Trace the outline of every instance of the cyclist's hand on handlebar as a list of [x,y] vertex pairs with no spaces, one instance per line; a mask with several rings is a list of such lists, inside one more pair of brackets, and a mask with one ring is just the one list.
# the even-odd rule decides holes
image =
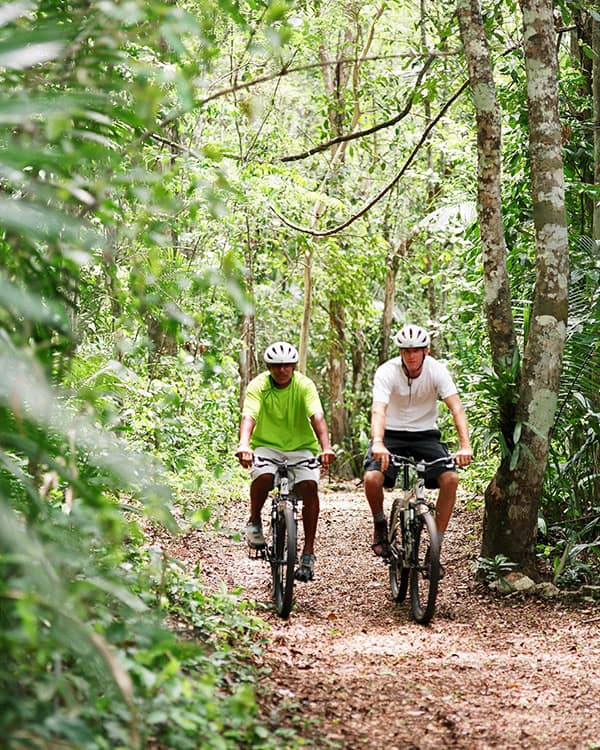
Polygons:
[[454,455],[454,459],[458,467],[467,467],[471,463],[473,456],[471,448],[464,448],[457,451]]
[[380,462],[382,472],[385,472],[389,465],[390,461],[390,453],[381,440],[373,441],[371,448],[371,452],[374,459]]
[[326,467],[330,465],[334,461],[336,457],[334,450],[330,448],[323,451],[319,454],[319,460],[322,466]]
[[243,468],[250,468],[252,465],[254,457],[254,454],[251,448],[247,445],[242,445],[240,444],[237,449],[235,454]]

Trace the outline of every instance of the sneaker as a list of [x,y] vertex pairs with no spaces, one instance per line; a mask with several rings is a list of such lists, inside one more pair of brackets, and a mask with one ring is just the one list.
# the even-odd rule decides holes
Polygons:
[[303,582],[313,581],[314,575],[314,564],[316,559],[314,554],[302,554],[300,565],[296,571],[294,576],[296,580]]
[[258,549],[265,547],[266,544],[261,525],[258,523],[248,523],[245,530],[246,539],[247,543],[251,548]]

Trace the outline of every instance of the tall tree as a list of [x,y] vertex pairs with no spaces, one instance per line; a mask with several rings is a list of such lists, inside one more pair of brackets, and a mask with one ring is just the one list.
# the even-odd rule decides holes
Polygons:
[[[476,114],[478,166],[477,186],[478,212],[483,253],[485,294],[484,302],[494,370],[500,377],[511,364],[517,347],[512,313],[510,283],[507,269],[506,250],[502,212],[502,151],[501,114],[496,94],[490,55],[478,0],[459,0],[457,7],[462,39],[469,72],[471,91]],[[510,426],[502,430],[508,435]]]
[[[568,246],[564,194],[561,129],[558,112],[557,64],[551,0],[523,0],[523,32],[529,120],[533,215],[535,227],[536,263],[536,285],[522,363],[514,383],[517,397],[513,408],[506,389],[501,389],[502,430],[508,450],[486,492],[482,554],[488,557],[502,552],[528,572],[535,573],[535,545],[538,511],[547,461],[549,438],[555,412],[566,328],[568,284]],[[500,125],[487,44],[478,1],[458,2],[458,11],[478,122],[479,188],[479,215],[485,263],[485,297],[492,356],[497,376],[509,385],[512,366],[517,352],[506,268],[500,194]]]
[[[596,7],[592,15],[592,40],[593,62],[592,85],[593,113],[593,135],[594,157],[594,183],[596,190],[600,190],[600,2],[596,2]],[[600,200],[596,199],[594,203],[592,226],[592,235],[595,240],[600,240]]]

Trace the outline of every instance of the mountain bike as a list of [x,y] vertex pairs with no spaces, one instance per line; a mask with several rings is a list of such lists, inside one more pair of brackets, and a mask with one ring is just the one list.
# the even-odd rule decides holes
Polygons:
[[404,601],[409,589],[412,612],[415,620],[421,624],[428,624],[434,615],[440,575],[440,546],[434,514],[436,505],[425,498],[425,473],[427,468],[442,462],[448,470],[454,469],[455,463],[451,456],[439,458],[429,462],[392,454],[389,460],[403,471],[402,494],[393,499],[388,528],[389,555],[386,559],[389,565],[389,579],[392,598],[398,602]]
[[294,574],[297,560],[297,523],[300,499],[290,487],[289,471],[301,466],[313,469],[318,468],[320,464],[318,458],[311,457],[292,462],[282,461],[256,455],[254,461],[257,467],[271,465],[274,469],[274,483],[271,491],[270,536],[265,547],[249,550],[253,556],[267,560],[270,565],[272,577],[272,595],[276,611],[283,620],[289,617],[293,603]]

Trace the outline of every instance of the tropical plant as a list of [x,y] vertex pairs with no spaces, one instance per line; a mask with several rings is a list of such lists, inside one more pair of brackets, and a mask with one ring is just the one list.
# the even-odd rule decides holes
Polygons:
[[[219,319],[232,319],[231,293],[241,297],[223,258],[217,274],[206,261],[182,282],[186,257],[169,249],[184,194],[173,188],[180,168],[153,147],[168,140],[170,123],[190,109],[194,98],[192,80],[206,70],[214,49],[214,8],[200,3],[186,10],[167,2],[42,2],[11,2],[0,8],[0,87],[11,95],[0,111],[0,332],[0,641],[5,667],[0,678],[0,729],[5,747],[137,748],[150,746],[196,747],[198,735],[215,747],[268,746],[278,742],[256,723],[256,702],[249,676],[249,657],[260,645],[263,628],[237,594],[206,595],[199,584],[170,561],[145,551],[144,525],[157,523],[175,532],[171,471],[212,475],[212,468],[182,458],[186,438],[207,442],[208,428],[216,452],[203,458],[210,465],[228,438],[232,375],[222,378],[223,394],[202,392],[204,421],[194,420],[185,399],[198,397],[199,387],[222,361],[199,336],[220,347]],[[216,281],[231,288],[206,316],[206,301]],[[238,8],[231,7],[218,22],[248,27]],[[176,613],[190,638],[177,638],[164,619]],[[185,337],[199,359],[174,351]],[[186,314],[182,290],[191,287],[197,295]],[[182,377],[166,383],[167,361]]]

